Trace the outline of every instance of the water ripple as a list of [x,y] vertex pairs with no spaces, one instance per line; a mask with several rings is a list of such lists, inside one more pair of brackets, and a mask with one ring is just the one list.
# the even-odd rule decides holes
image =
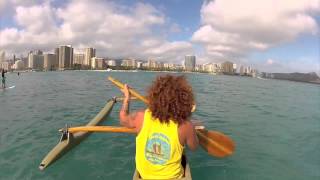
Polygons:
[[[278,179],[306,179],[320,179],[319,167],[320,131],[320,90],[318,86],[300,83],[272,80],[263,82],[257,79],[228,76],[216,76],[205,74],[193,74],[187,73],[187,78],[191,81],[196,98],[197,110],[193,115],[193,119],[198,119],[205,125],[207,129],[222,132],[232,138],[236,143],[236,150],[233,156],[221,159],[209,156],[200,148],[194,153],[186,151],[191,167],[193,179],[209,180],[214,179],[261,179],[265,180]],[[140,92],[144,92],[158,73],[141,72],[135,73],[109,72],[105,73],[80,71],[66,72],[25,73],[18,77],[8,73],[8,82],[17,86],[13,90],[0,93],[0,179],[131,179],[135,168],[135,137],[131,135],[98,133],[92,134],[89,138],[41,173],[37,168],[40,161],[46,154],[59,140],[60,134],[57,130],[66,124],[77,125],[85,124],[96,115],[108,99],[116,95],[121,95],[120,91],[106,80],[106,76],[111,75],[133,86]],[[104,125],[119,125],[118,118],[119,109],[121,105],[117,104]],[[131,104],[133,110],[145,108],[143,103],[136,101]]]

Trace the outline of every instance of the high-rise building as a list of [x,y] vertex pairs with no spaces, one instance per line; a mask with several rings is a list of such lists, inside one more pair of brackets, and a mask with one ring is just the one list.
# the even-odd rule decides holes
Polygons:
[[85,65],[85,54],[74,54],[74,57],[73,64],[84,65]]
[[106,69],[106,64],[104,59],[102,58],[97,58],[96,63],[96,69],[101,69],[99,70]]
[[204,71],[215,74],[219,74],[221,72],[221,68],[220,64],[214,63],[206,63],[208,64],[204,64],[203,67],[203,71]]
[[63,70],[66,69],[71,69],[73,66],[73,48],[70,46],[60,46],[59,49],[59,69]]
[[237,73],[237,64],[233,64],[233,72],[236,73]]
[[96,57],[96,49],[92,48],[86,48],[85,51],[85,56],[84,65],[91,67],[91,63],[92,61],[90,60],[94,57]]
[[55,48],[54,52],[57,64],[57,67],[59,67],[59,56],[60,58],[59,53],[59,48]]
[[30,53],[28,57],[28,68],[35,70],[41,70],[43,69],[44,61],[44,56],[42,55]]
[[108,60],[107,63],[108,66],[116,66],[116,61],[114,60]]
[[193,55],[187,55],[185,56],[184,67],[186,71],[194,71],[196,62],[196,57]]
[[150,68],[157,68],[157,62],[155,60],[151,59],[150,58],[147,62],[147,67]]
[[242,77],[245,73],[245,69],[244,66],[241,65],[239,71],[239,73]]
[[173,69],[174,65],[173,63],[164,63],[164,68],[171,69]]
[[227,62],[222,63],[222,72],[225,74],[233,74],[234,70],[233,69],[233,63],[229,61],[225,61]]
[[40,50],[34,50],[30,52],[34,53],[32,54],[39,55],[43,55],[43,52]]
[[136,67],[137,65],[136,60],[132,59],[126,59],[122,60],[121,66],[132,67]]
[[246,66],[244,73],[246,74],[244,75],[251,76],[251,73],[252,69],[249,65],[247,68]]
[[142,68],[142,66],[143,62],[139,61],[137,63],[137,68]]
[[91,60],[91,69],[105,69],[105,62],[103,58],[93,57]]
[[47,70],[54,70],[58,68],[58,62],[56,58],[56,55],[54,54],[44,54],[44,69]]
[[24,68],[26,68],[27,67],[29,63],[28,62],[28,55],[27,57],[23,57],[23,55],[21,55],[20,58],[20,60],[22,60],[24,64]]

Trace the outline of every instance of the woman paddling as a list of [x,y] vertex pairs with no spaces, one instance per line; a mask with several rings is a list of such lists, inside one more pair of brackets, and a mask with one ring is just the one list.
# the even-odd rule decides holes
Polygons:
[[148,108],[145,110],[132,113],[129,113],[129,105],[130,97],[129,88],[126,84],[123,90],[125,98],[120,113],[120,124],[129,128],[134,128],[138,134],[136,138],[136,167],[140,175],[144,179],[169,179],[180,178],[183,176],[184,172],[181,162],[182,155],[185,143],[192,150],[196,149],[198,145],[198,140],[194,126],[190,120],[194,99],[192,89],[184,76],[179,76],[166,75],[157,77],[150,88],[149,88],[147,97],[149,101]]

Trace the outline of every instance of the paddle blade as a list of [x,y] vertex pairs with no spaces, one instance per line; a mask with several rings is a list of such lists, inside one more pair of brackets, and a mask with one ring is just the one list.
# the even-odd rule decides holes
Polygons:
[[235,147],[235,145],[232,139],[225,135],[219,132],[215,131],[210,131],[203,129],[205,130],[197,130],[197,133],[200,145],[204,148],[204,150],[208,152],[211,155],[222,158],[228,156],[232,155],[234,151]]

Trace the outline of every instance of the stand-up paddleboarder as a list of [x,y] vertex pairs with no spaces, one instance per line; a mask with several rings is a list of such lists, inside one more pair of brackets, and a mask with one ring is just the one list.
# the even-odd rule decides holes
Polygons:
[[1,72],[2,80],[2,87],[3,89],[6,88],[6,79],[5,74],[6,72],[3,68]]

